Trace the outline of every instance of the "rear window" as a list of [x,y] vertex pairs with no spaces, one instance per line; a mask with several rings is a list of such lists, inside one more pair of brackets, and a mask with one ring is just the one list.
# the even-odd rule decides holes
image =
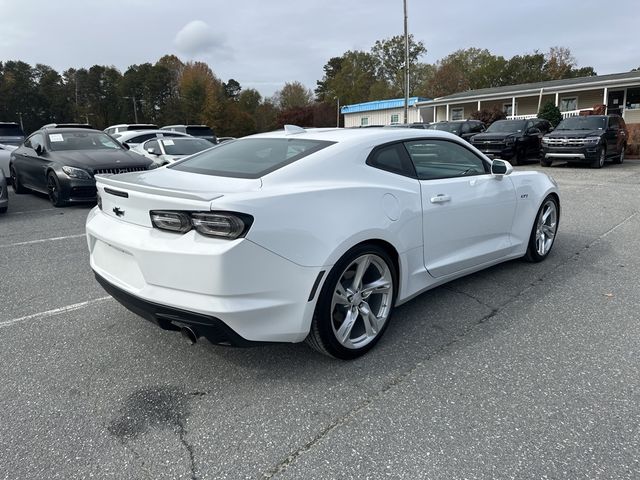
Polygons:
[[193,136],[214,136],[214,133],[212,129],[208,127],[204,126],[196,126],[192,127],[187,127],[186,129],[186,133]]
[[15,125],[0,125],[0,136],[24,136],[24,133],[20,127],[21,126]]
[[251,138],[225,143],[168,167],[176,170],[209,175],[239,178],[258,178],[325,148],[335,142],[325,141],[279,138]]
[[134,124],[132,125],[128,125],[126,128],[127,131],[136,130],[156,130],[159,128],[155,125],[147,124]]

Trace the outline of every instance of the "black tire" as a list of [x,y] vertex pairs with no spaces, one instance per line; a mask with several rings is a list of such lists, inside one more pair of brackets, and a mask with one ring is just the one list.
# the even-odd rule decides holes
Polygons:
[[49,198],[51,202],[54,207],[62,207],[66,205],[66,202],[62,195],[60,187],[60,183],[56,174],[51,170],[47,175],[47,191]]
[[606,149],[603,145],[600,149],[598,157],[596,160],[592,161],[590,166],[593,168],[601,168],[603,167],[606,160]]
[[621,151],[612,161],[612,163],[617,164],[622,164],[624,161],[625,155],[626,145],[623,145]]
[[[354,359],[366,353],[377,344],[389,325],[397,295],[398,277],[396,266],[389,254],[382,248],[374,244],[362,244],[351,249],[336,263],[329,273],[319,295],[309,333],[306,339],[307,344],[322,354],[345,360]],[[390,293],[370,293],[365,297],[363,292],[344,288],[344,279],[350,280],[349,273],[353,273],[353,277],[357,276],[357,262],[363,259],[371,259],[364,271],[361,283],[363,288],[368,277],[371,281],[380,273],[390,285]],[[369,311],[386,309],[386,317],[381,327],[378,323],[375,335],[370,337],[371,322],[367,326],[360,310],[364,303]],[[338,334],[347,320],[350,309],[355,312],[355,319],[351,323],[352,327],[348,329],[346,343],[350,344],[352,339],[363,346],[352,345],[348,348],[338,338]],[[333,304],[334,295],[352,302],[351,304]],[[344,296],[339,294],[339,288],[344,290]],[[380,267],[387,270],[382,274]],[[361,301],[360,306],[354,306]],[[353,333],[357,338],[352,338]]]
[[550,167],[552,164],[552,160],[548,160],[548,159],[543,158],[541,159],[540,160],[540,165],[544,167]]
[[[524,259],[530,262],[541,262],[548,256],[555,242],[559,221],[560,213],[558,201],[555,196],[549,195],[544,200],[535,218],[532,228],[528,244],[528,247]],[[541,217],[547,212],[547,208],[552,208],[555,217],[552,225],[546,225],[551,228],[553,236],[550,240],[550,244],[546,245],[544,251],[540,252],[538,249],[538,228],[541,221]]]
[[19,179],[17,172],[14,166],[11,166],[10,169],[11,182],[13,187],[14,192],[17,194],[23,194],[28,193],[28,189],[22,185],[22,184]]

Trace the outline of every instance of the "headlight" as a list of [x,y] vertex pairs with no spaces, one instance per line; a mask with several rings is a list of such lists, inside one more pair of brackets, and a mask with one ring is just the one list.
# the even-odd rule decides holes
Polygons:
[[584,143],[587,144],[596,144],[600,142],[600,137],[588,137],[584,139]]
[[205,236],[228,239],[235,239],[245,235],[253,221],[253,217],[249,215],[230,212],[198,212],[176,211],[150,211],[151,221],[154,227],[163,230],[179,233],[185,233],[193,229]]
[[548,137],[542,137],[542,141],[541,139],[542,144],[548,144],[549,142],[549,141]]
[[513,145],[515,142],[515,137],[511,136],[509,136],[505,138],[505,145],[510,146],[508,145]]
[[77,168],[68,166],[63,166],[62,169],[65,174],[72,178],[83,179],[91,179],[91,175],[86,171],[82,169]]

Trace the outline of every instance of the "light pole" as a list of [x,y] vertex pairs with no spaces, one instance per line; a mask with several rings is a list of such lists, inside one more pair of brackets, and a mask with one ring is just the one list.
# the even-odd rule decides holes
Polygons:
[[138,123],[137,108],[135,96],[130,96],[132,97],[125,96],[124,99],[132,99],[134,112],[134,119],[136,124]]
[[404,93],[405,93],[404,104],[404,123],[407,124],[408,122],[408,110],[409,88],[409,44],[408,29],[407,22],[408,24],[407,7],[407,0],[403,0],[404,10],[404,30],[405,52]]
[[340,126],[340,101],[339,97],[335,97],[337,101],[337,108],[336,123],[336,127],[339,128]]

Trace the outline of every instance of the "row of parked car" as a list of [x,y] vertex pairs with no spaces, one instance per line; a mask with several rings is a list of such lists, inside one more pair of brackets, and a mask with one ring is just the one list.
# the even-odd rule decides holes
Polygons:
[[19,132],[9,124],[5,124],[11,135],[0,138],[0,142],[9,140],[12,144],[0,144],[0,213],[6,212],[8,206],[7,177],[18,194],[34,191],[46,194],[54,206],[59,207],[69,203],[96,201],[95,175],[124,173],[155,168],[210,148],[219,142],[231,138],[218,139],[210,128],[203,125],[176,125],[159,128],[154,125],[140,124],[115,125],[103,131],[96,130],[87,124],[48,124],[21,141],[17,142]]
[[446,121],[428,124],[420,123],[392,126],[397,127],[422,128],[446,131],[462,137],[488,156],[509,160],[513,164],[517,165],[532,157],[539,158],[542,166],[550,166],[555,159],[573,163],[586,163],[595,168],[601,168],[609,158],[614,163],[623,163],[628,137],[628,132],[625,122],[619,115],[593,115],[570,117],[562,120],[554,129],[548,120],[538,118],[507,120],[500,120],[493,123],[486,129],[483,123],[477,120]]

